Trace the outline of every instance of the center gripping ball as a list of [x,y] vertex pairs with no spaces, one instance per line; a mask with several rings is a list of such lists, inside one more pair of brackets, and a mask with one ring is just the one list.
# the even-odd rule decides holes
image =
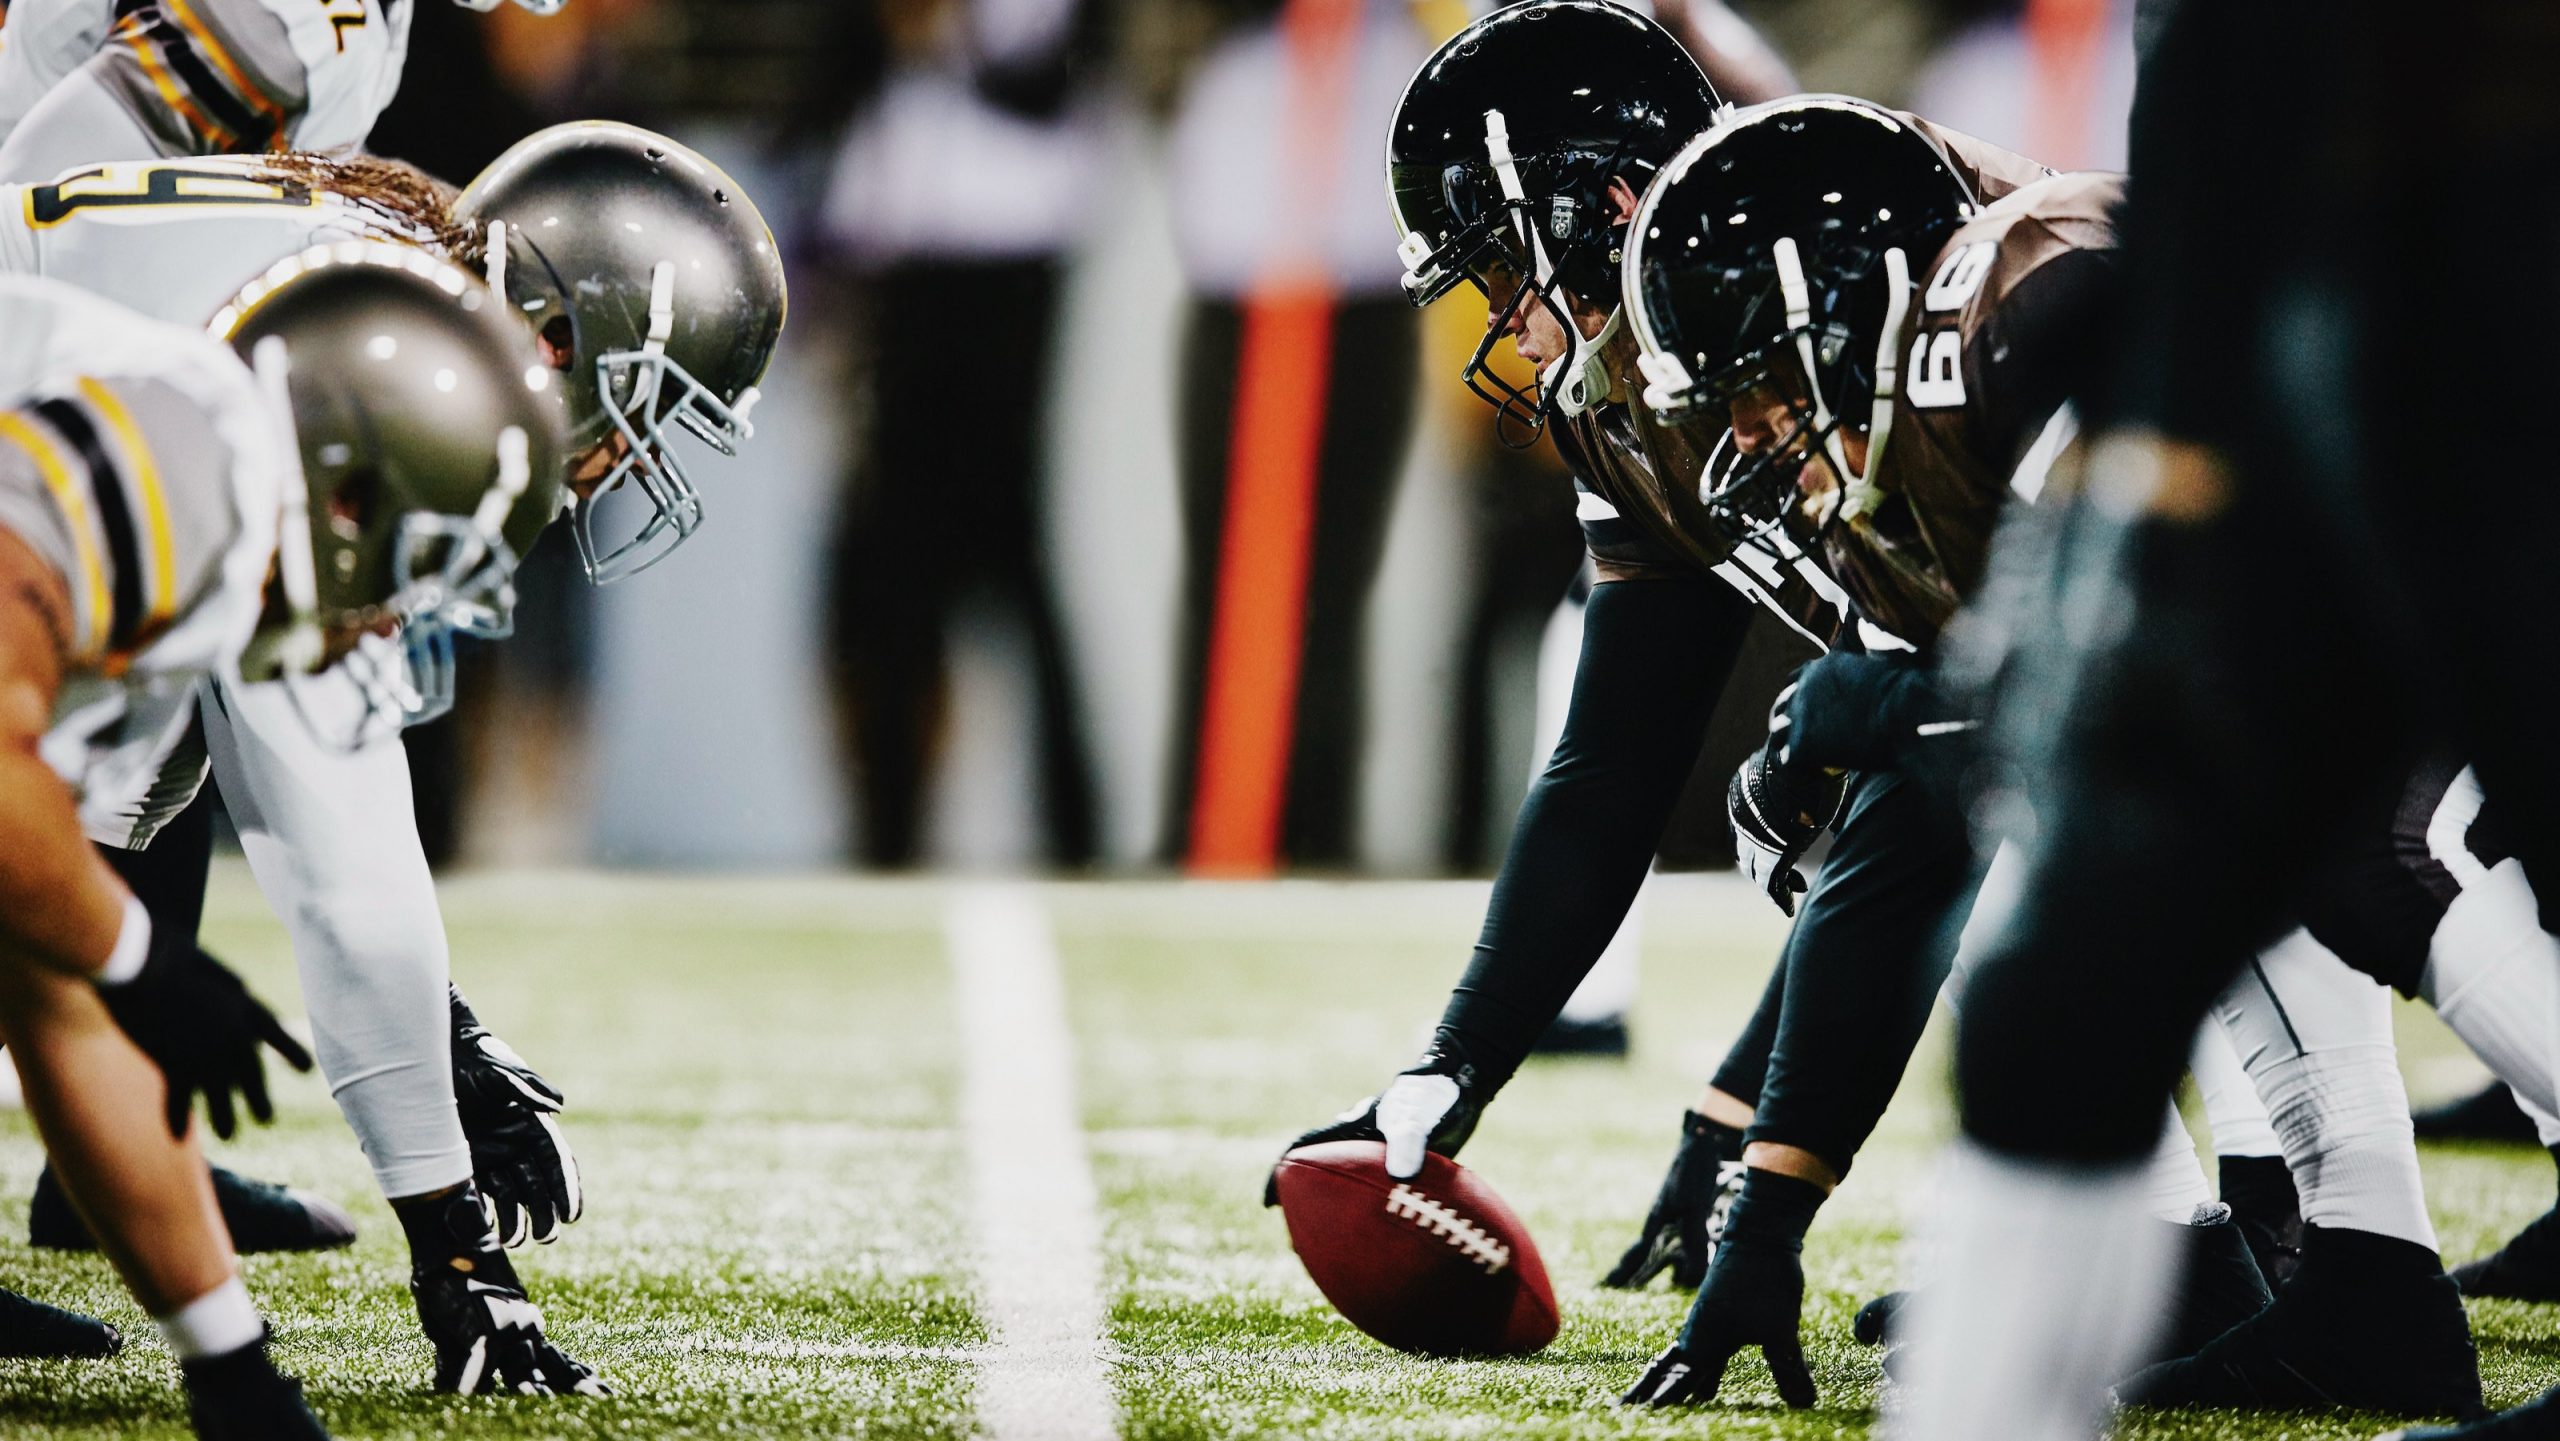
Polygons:
[[1285,1155],[1276,1172],[1277,1193],[1293,1247],[1321,1292],[1353,1325],[1392,1348],[1430,1355],[1521,1355],[1541,1350],[1556,1336],[1560,1317],[1551,1284],[1528,1231],[1484,1181],[1445,1157],[1430,1153],[1417,1176],[1401,1182],[1387,1175],[1383,1143],[1344,1140],[1302,1148]]

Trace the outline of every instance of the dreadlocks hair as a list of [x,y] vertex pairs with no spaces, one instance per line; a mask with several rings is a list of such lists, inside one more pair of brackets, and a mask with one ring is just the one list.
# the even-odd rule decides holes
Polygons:
[[392,239],[426,248],[467,269],[477,270],[483,239],[452,219],[452,206],[460,190],[405,161],[359,152],[328,154],[289,152],[256,156],[252,163],[262,177],[327,194],[361,211]]

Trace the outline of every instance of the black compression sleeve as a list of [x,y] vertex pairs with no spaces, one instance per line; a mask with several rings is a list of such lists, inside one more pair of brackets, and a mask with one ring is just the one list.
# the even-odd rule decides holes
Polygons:
[[1451,996],[1441,1024],[1462,1037],[1496,1086],[1509,1075],[1556,1016],[1623,920],[1696,759],[1715,703],[1737,658],[1752,612],[1740,594],[1705,579],[1602,583],[1592,591],[1568,715],[1556,751],[1522,806],[1470,965]]

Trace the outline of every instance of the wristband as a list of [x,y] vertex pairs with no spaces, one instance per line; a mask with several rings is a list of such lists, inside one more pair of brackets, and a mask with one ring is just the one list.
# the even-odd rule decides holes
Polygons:
[[123,898],[124,914],[119,934],[113,948],[93,980],[100,987],[122,986],[136,979],[144,969],[149,954],[153,927],[148,911],[139,900],[128,892]]

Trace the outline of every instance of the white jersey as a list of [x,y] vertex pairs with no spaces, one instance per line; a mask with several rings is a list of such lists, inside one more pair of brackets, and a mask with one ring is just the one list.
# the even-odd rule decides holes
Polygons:
[[160,323],[53,281],[0,275],[0,522],[62,575],[70,598],[66,674],[41,753],[80,796],[83,826],[95,840],[127,846],[175,811],[153,789],[172,753],[189,742],[198,682],[234,666],[256,623],[276,542],[293,434],[240,359],[198,327]]
[[73,284],[154,319],[201,327],[246,285],[277,262],[312,246],[356,239],[417,240],[394,218],[372,207],[293,181],[261,173],[255,160],[214,158],[177,161],[124,162],[79,168],[42,185],[0,185],[0,274],[38,275]]
[[[413,0],[12,0],[0,32],[0,141],[55,86],[83,69],[132,116],[159,156],[173,156],[291,150],[324,151],[360,145],[398,88],[406,51]],[[141,159],[145,155],[96,155],[95,159]]]

